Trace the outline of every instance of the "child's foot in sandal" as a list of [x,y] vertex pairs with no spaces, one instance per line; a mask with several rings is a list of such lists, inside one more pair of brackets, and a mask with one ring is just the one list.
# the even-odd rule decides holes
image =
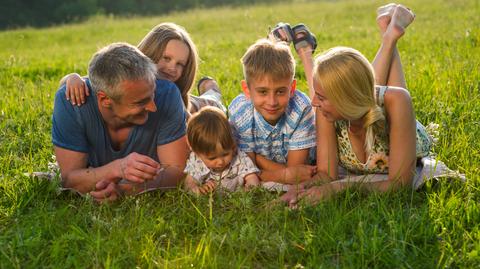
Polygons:
[[219,86],[215,79],[209,76],[204,76],[198,81],[197,88],[199,96],[206,92],[210,90],[213,90],[219,93],[221,93],[220,87]]
[[394,11],[397,5],[398,4],[392,3],[382,6],[377,9],[377,16],[376,20],[382,34],[385,32],[391,20]]
[[390,24],[388,26],[386,31],[384,35],[386,35],[394,40],[398,40],[405,32],[405,28],[412,23],[415,17],[414,13],[409,9],[401,5],[397,5],[394,10]]
[[293,41],[294,37],[294,36],[293,32],[289,24],[287,23],[280,22],[270,31],[267,37],[268,39],[279,42],[283,41],[289,44]]
[[313,54],[317,46],[317,44],[315,36],[312,32],[309,31],[308,27],[303,24],[298,24],[292,28],[294,35],[293,44],[294,42],[295,49],[299,55],[306,52],[310,52]]

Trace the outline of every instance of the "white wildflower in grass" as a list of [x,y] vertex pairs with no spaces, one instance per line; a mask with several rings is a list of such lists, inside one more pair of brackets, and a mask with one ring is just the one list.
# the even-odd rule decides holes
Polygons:
[[439,124],[432,122],[431,122],[426,126],[426,130],[431,139],[433,143],[434,144],[436,144],[438,142],[439,136]]

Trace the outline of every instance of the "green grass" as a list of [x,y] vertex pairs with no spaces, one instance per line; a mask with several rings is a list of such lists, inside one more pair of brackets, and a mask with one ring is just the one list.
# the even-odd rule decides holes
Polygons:
[[[90,57],[98,48],[115,41],[126,41],[136,45],[154,25],[164,21],[172,21],[184,26],[192,35],[202,58],[200,73],[216,77],[224,90],[227,103],[240,92],[241,68],[239,59],[250,44],[266,35],[268,27],[281,20],[295,24],[304,21],[316,35],[319,42],[317,52],[336,45],[354,46],[372,60],[379,45],[379,38],[374,18],[376,9],[384,1],[346,1],[298,1],[276,5],[189,11],[162,17],[120,19],[109,17],[95,17],[84,23],[44,29],[25,29],[0,33],[0,268],[81,267],[130,268],[134,267],[191,268],[297,268],[364,267],[373,268],[412,267],[416,268],[453,267],[471,268],[480,266],[480,141],[480,67],[480,4],[477,0],[454,1],[405,1],[418,15],[398,45],[402,58],[417,117],[423,123],[435,122],[441,125],[439,141],[434,149],[435,154],[449,166],[466,174],[469,180],[466,184],[446,180],[417,192],[406,190],[397,193],[367,194],[354,190],[344,192],[316,206],[304,206],[295,211],[279,206],[270,207],[269,203],[278,196],[261,191],[195,198],[180,190],[162,194],[158,192],[122,200],[112,205],[98,205],[91,200],[66,193],[58,193],[56,184],[34,180],[24,176],[24,172],[46,170],[52,154],[50,133],[53,98],[60,78],[66,73],[75,72],[85,73]],[[296,70],[301,90],[307,88],[301,66]]]

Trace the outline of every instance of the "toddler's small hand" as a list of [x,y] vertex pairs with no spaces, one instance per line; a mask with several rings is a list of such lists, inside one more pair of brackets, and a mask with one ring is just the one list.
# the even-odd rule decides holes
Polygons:
[[217,185],[216,181],[212,180],[208,180],[208,181],[203,184],[203,185],[199,187],[200,192],[203,194],[209,194],[207,193],[212,192],[216,189]]

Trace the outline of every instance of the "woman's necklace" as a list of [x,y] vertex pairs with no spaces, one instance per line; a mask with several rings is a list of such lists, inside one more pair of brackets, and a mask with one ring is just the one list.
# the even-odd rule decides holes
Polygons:
[[351,121],[348,121],[348,130],[351,134],[356,135],[360,135],[363,129],[364,128],[360,128],[356,130],[352,130],[351,123]]

